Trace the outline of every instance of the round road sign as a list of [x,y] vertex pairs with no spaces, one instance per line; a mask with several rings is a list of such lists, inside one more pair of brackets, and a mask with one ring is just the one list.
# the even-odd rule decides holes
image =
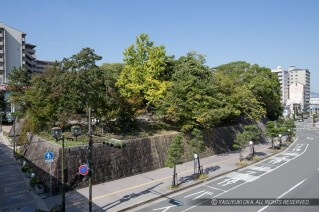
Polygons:
[[82,175],[87,175],[89,170],[87,165],[80,165],[79,169],[79,173]]

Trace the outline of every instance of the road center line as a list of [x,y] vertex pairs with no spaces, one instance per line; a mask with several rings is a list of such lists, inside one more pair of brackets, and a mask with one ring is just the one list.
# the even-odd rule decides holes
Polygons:
[[[307,178],[303,180],[291,188],[287,191],[282,194],[275,199],[280,199],[281,198],[290,192],[294,189],[298,187],[300,185],[305,181],[307,180]],[[266,206],[265,206],[256,212],[260,212],[264,210],[270,206],[272,205],[268,205]]]

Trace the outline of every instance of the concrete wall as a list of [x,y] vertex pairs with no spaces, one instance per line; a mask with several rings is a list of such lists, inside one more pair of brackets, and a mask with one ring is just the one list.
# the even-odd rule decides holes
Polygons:
[[[93,150],[93,162],[92,167],[94,172],[93,177],[93,184],[104,182],[145,172],[160,168],[165,166],[165,162],[167,155],[167,150],[172,141],[178,133],[176,132],[171,132],[164,135],[154,136],[136,139],[126,140],[126,147],[122,149],[117,149],[104,144],[95,144]],[[41,177],[48,187],[49,183],[49,164],[44,164],[44,153],[49,150],[55,153],[55,158],[52,164],[52,174],[55,188],[54,191],[58,191],[61,173],[61,149],[59,145],[49,141],[45,141],[36,136],[28,136],[30,143],[24,146],[25,156],[35,168],[36,174]],[[231,148],[237,131],[243,131],[243,124],[236,124],[227,126],[217,127],[205,131],[204,135],[207,146],[206,151],[201,156],[208,156],[220,153],[228,152]],[[78,188],[88,186],[87,178],[78,174],[78,169],[79,165],[87,161],[87,146],[79,146],[75,147],[65,148],[65,159],[67,178],[67,184],[68,188]],[[184,161],[192,160],[189,155],[185,152]],[[264,125],[258,123],[261,127]]]

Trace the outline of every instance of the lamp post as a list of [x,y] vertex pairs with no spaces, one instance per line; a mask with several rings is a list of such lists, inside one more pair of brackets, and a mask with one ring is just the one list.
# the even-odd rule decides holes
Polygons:
[[72,135],[75,136],[77,142],[77,138],[80,134],[81,136],[81,130],[80,126],[72,126],[71,129]]
[[62,134],[62,129],[59,127],[53,127],[51,130],[52,135],[56,140],[57,143],[60,140],[62,140],[62,153],[61,160],[62,160],[61,164],[62,174],[61,178],[62,182],[62,211],[65,212],[65,197],[64,176],[64,136]]
[[255,152],[254,149],[254,142],[253,141],[249,141],[250,148],[252,155],[253,158]]
[[282,135],[280,134],[278,135],[279,139],[279,150],[281,148],[282,140],[281,142]]
[[291,135],[290,132],[291,134],[291,129],[288,129],[288,140],[290,143],[291,139]]
[[88,116],[89,130],[88,134],[89,140],[88,157],[88,161],[89,173],[88,171],[89,179],[89,212],[92,212],[92,148],[93,145],[92,140],[92,122],[91,111],[91,107],[89,107],[88,112]]

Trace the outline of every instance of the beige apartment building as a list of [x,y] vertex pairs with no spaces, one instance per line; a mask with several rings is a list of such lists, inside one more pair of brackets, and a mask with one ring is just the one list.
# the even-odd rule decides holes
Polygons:
[[284,70],[280,65],[276,68],[271,71],[276,74],[280,83],[281,88],[281,92],[282,102],[284,109],[284,115],[288,115],[289,113],[293,113],[294,110],[298,109],[299,112],[304,111],[309,111],[310,107],[310,71],[307,69],[301,69],[294,66],[289,66],[288,70]]

